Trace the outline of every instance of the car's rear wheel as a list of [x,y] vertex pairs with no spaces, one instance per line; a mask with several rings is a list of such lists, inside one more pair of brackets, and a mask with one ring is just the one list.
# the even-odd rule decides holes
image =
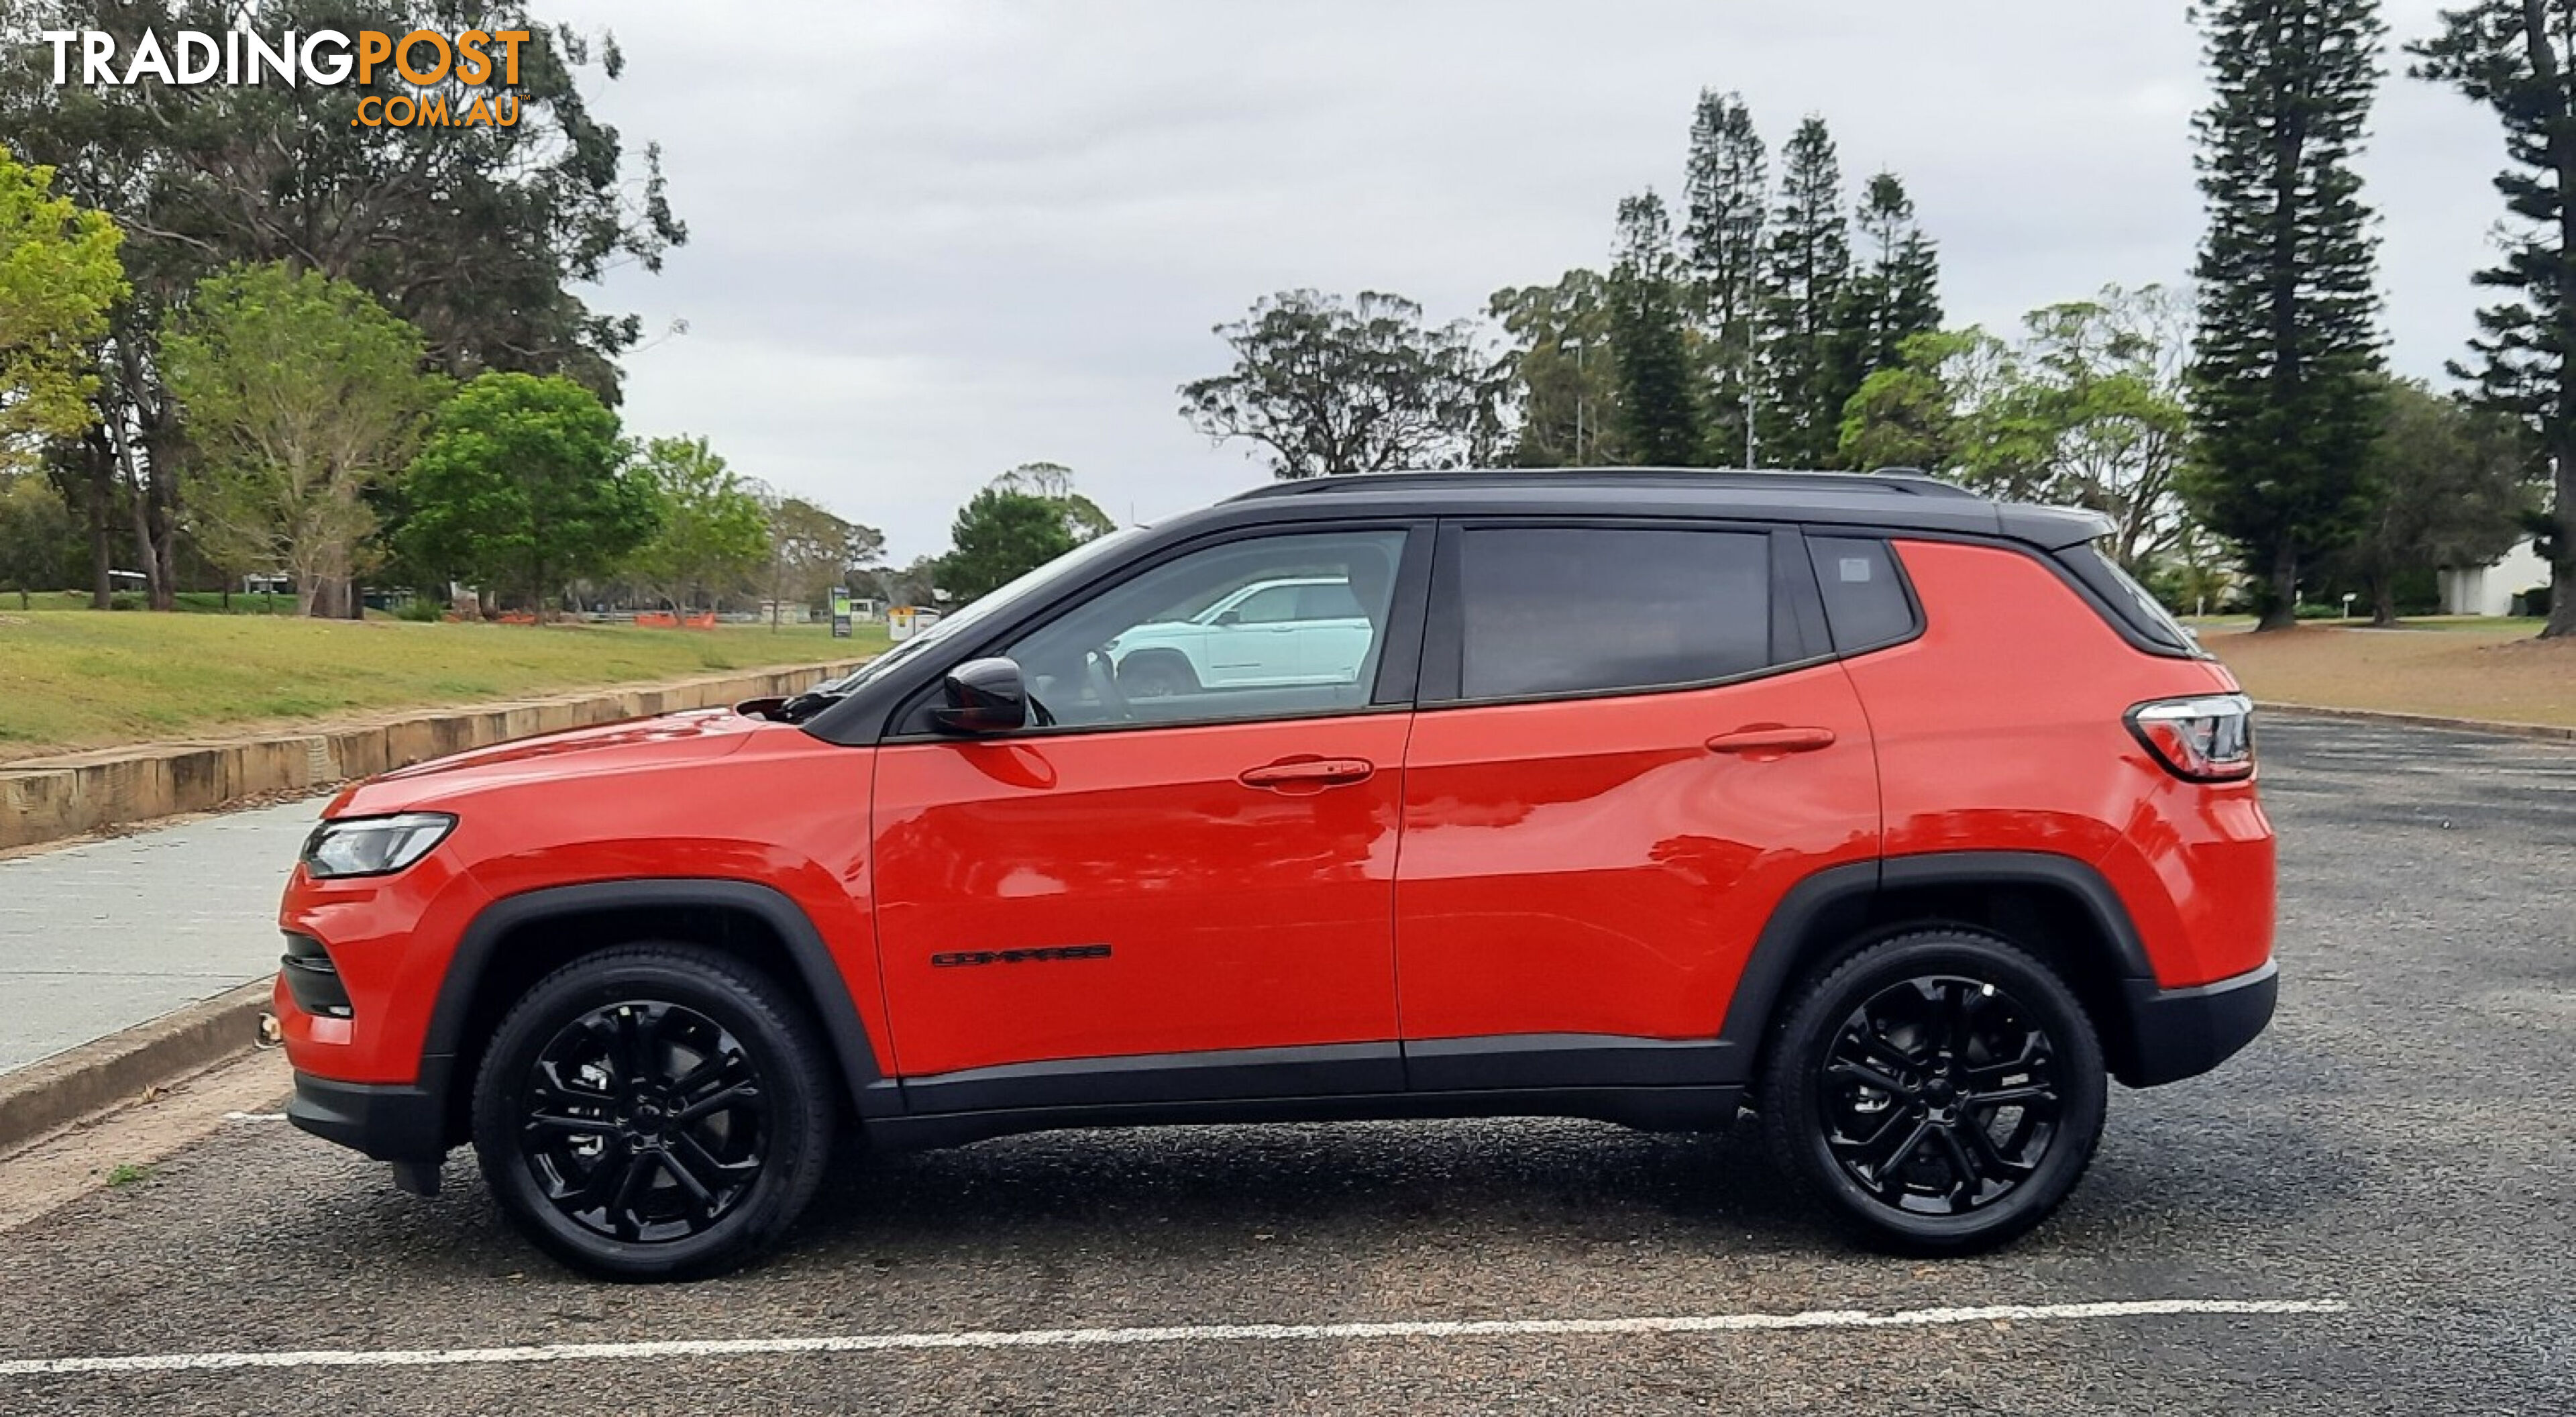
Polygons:
[[629,1280],[698,1278],[732,1269],[776,1239],[808,1204],[828,1164],[834,1110],[821,1047],[790,995],[760,971],[714,951],[683,944],[637,944],[583,957],[539,982],[504,1019],[485,1054],[474,1096],[473,1133],[481,1169],[505,1213],[538,1245],[567,1264],[601,1277]]
[[2107,1106],[2106,1067],[2096,1033],[2079,1000],[2055,973],[2020,949],[1982,932],[1940,929],[1905,934],[1868,948],[1816,979],[1795,1000],[1773,1040],[1764,1069],[1761,1103],[1765,1131],[1783,1168],[1876,1243],[1914,1252],[1959,1253],[2003,1244],[2045,1220],[2078,1183],[2097,1146]]
[[1200,684],[1188,661],[1176,653],[1151,651],[1131,656],[1120,668],[1117,679],[1120,692],[1129,699],[1156,698],[1193,694],[1200,691]]

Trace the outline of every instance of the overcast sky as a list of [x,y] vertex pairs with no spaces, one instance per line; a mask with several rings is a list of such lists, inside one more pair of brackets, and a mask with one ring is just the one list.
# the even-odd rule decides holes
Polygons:
[[[1176,385],[1226,365],[1211,327],[1282,287],[1397,291],[1441,319],[1478,313],[1490,291],[1605,262],[1616,199],[1649,185],[1676,196],[1693,99],[1702,87],[1743,91],[1773,151],[1806,112],[1828,118],[1852,185],[1884,166],[1904,177],[1940,250],[1949,319],[2009,328],[2026,309],[2121,284],[2183,280],[2200,227],[2187,123],[2204,98],[2196,38],[2177,4],[2092,0],[1636,0],[1037,2],[875,0],[723,7],[669,0],[581,0],[543,8],[588,28],[612,25],[629,64],[621,82],[595,84],[595,107],[635,145],[662,143],[672,200],[692,233],[659,276],[618,274],[596,303],[689,328],[628,358],[626,421],[636,434],[704,433],[737,469],[886,530],[896,560],[943,549],[953,509],[991,476],[1023,460],[1059,460],[1114,517],[1155,520],[1262,480],[1243,443],[1212,448],[1177,416]],[[2472,328],[2470,271],[2488,260],[2500,142],[2490,118],[2450,91],[2403,77],[2401,57],[2384,85],[2364,174],[2382,221],[2386,322],[2399,371],[2435,378]],[[2430,31],[2433,0],[2386,3],[2395,41]]]

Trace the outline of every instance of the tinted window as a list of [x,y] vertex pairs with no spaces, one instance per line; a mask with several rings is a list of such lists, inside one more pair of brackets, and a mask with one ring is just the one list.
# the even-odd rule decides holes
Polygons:
[[1873,539],[1811,537],[1808,542],[1836,648],[1846,654],[1910,637],[1915,627],[1914,611],[1886,542]]
[[[1034,698],[1063,726],[1201,721],[1352,711],[1369,705],[1406,534],[1400,530],[1284,534],[1229,541],[1180,556],[1093,595],[997,651],[1019,663]],[[1328,591],[1348,618],[1321,620],[1304,614],[1307,593]],[[1241,619],[1221,625],[1208,609],[1231,601]]]
[[1280,623],[1297,619],[1297,590],[1291,586],[1275,586],[1260,591],[1246,598],[1236,607],[1239,623],[1250,624]]
[[1313,620],[1364,618],[1365,612],[1348,585],[1343,583],[1330,583],[1300,587],[1297,619]]
[[1769,537],[1746,532],[1606,528],[1470,529],[1461,537],[1461,694],[1470,699],[1661,687],[1699,682],[1755,671],[1770,664]]

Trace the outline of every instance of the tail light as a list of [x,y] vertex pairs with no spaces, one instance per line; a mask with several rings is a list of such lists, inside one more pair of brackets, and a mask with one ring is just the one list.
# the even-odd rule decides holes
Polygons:
[[2154,701],[2136,706],[2125,716],[2130,731],[2169,772],[2187,781],[2216,782],[2240,780],[2253,776],[2252,702],[2242,694],[2198,696]]

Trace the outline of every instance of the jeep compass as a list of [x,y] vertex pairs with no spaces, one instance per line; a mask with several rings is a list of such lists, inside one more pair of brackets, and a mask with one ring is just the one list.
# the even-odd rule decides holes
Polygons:
[[1361,1118],[1573,1116],[1659,1129],[1725,1128],[1751,1108],[1783,1173],[1871,1241],[1922,1254],[1995,1246],[2043,1221],[2093,1160],[2113,1081],[2144,1088],[2204,1073],[2257,1036],[2274,1009],[2272,834],[2256,792],[2250,705],[2229,675],[2093,544],[2111,528],[2092,512],[1995,503],[1923,477],[1630,470],[1395,474],[1281,484],[1081,547],[808,694],[521,740],[360,782],[330,802],[286,888],[277,1007],[296,1074],[295,1123],[390,1164],[399,1186],[434,1191],[447,1152],[470,1143],[494,1200],[537,1245],[584,1271],[622,1278],[698,1277],[736,1265],[782,1234],[812,1199],[837,1139],[898,1150],[1056,1127]]

